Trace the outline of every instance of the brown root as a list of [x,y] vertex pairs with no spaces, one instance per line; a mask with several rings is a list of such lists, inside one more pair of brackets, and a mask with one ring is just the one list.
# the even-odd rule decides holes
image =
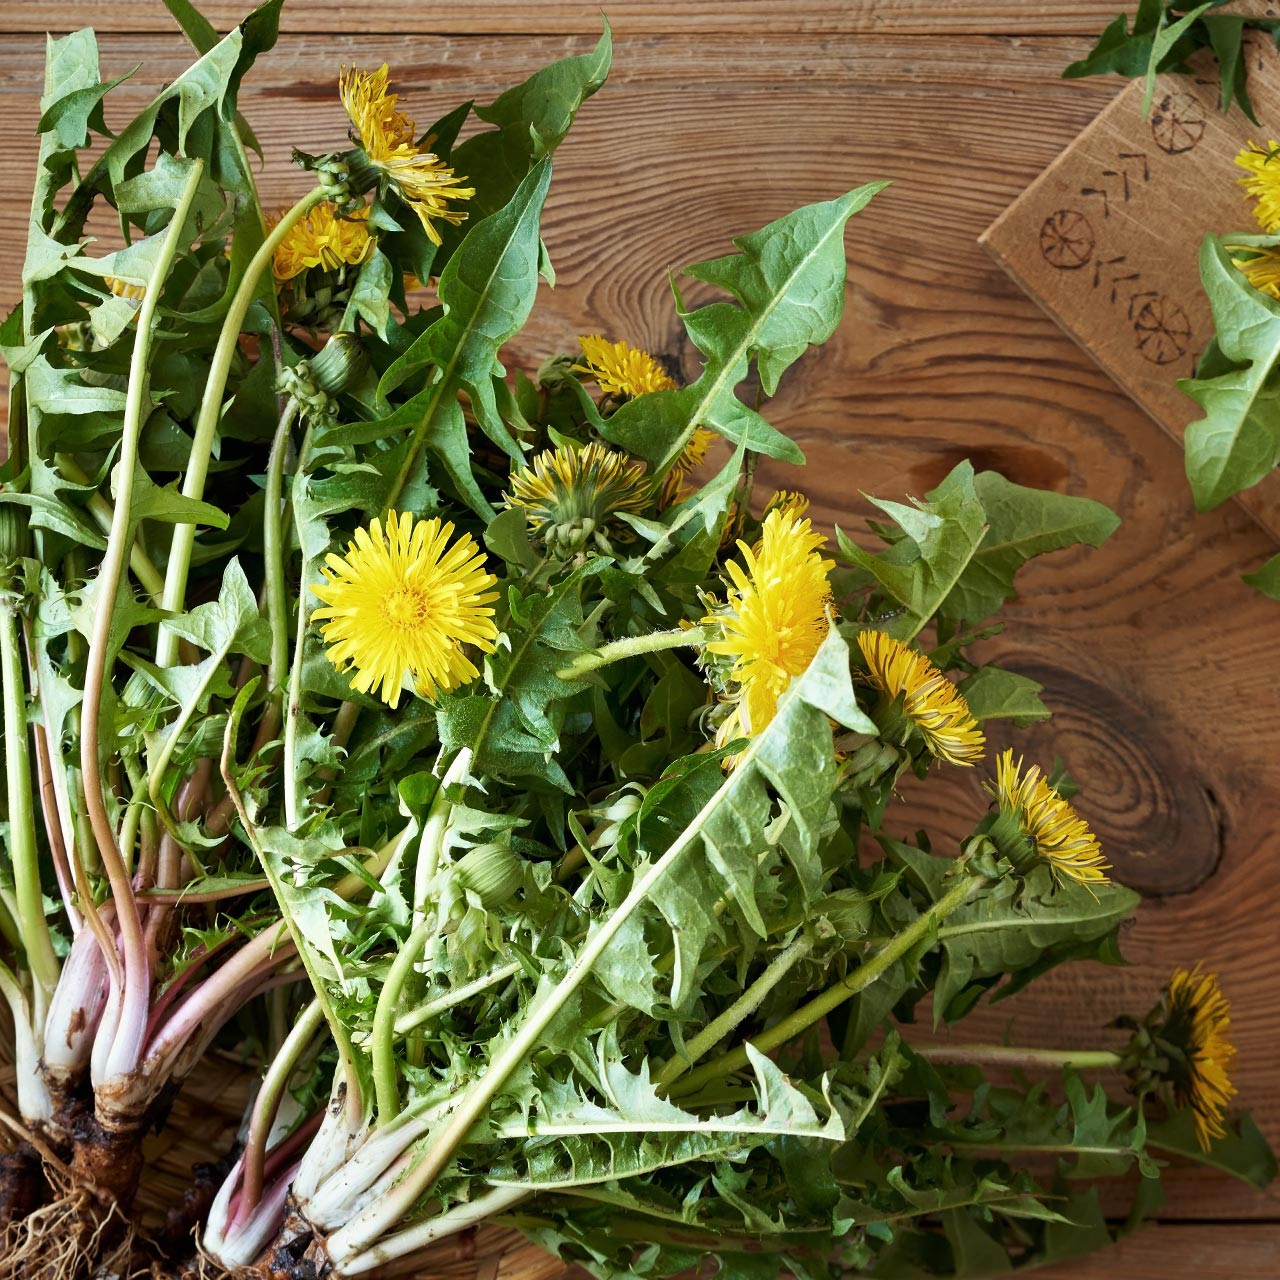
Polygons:
[[46,1175],[55,1189],[55,1196],[20,1220],[12,1222],[0,1240],[0,1280],[91,1280],[103,1276],[127,1277],[133,1274],[133,1233],[131,1225],[111,1201],[105,1201],[88,1189],[69,1184],[59,1172],[46,1167]]
[[156,1236],[156,1244],[162,1257],[175,1260],[193,1258],[198,1250],[198,1233],[220,1188],[234,1164],[237,1152],[234,1150],[218,1162],[198,1163],[192,1166],[192,1185],[184,1194],[182,1207],[168,1209],[163,1227]]

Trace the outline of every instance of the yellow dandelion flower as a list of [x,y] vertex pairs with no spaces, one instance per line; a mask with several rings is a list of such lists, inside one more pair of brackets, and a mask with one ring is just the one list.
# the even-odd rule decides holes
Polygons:
[[1169,1055],[1168,1076],[1177,1106],[1193,1109],[1197,1139],[1206,1152],[1213,1139],[1225,1136],[1223,1117],[1236,1090],[1229,1077],[1236,1048],[1229,1038],[1230,1008],[1215,976],[1202,974],[1198,966],[1193,971],[1179,970],[1172,975],[1164,997],[1164,1023],[1158,1036],[1180,1052]]
[[530,464],[510,477],[511,492],[503,495],[508,506],[523,508],[535,537],[544,541],[551,553],[567,557],[581,550],[590,540],[603,541],[611,523],[619,512],[640,512],[651,502],[651,488],[642,466],[623,453],[593,441],[579,450],[566,446],[542,451]]
[[126,281],[113,276],[105,276],[104,282],[113,295],[134,302],[141,302],[145,299],[146,293],[145,285]]
[[691,491],[684,483],[686,477],[704,461],[710,445],[715,438],[715,432],[699,427],[695,431],[663,481],[659,505],[663,508],[685,499]]
[[[373,252],[376,243],[368,228],[368,208],[362,208],[347,216],[338,217],[334,204],[326,202],[314,207],[307,216],[293,225],[273,254],[273,275],[278,282],[289,281],[311,267],[334,271],[345,265],[355,266],[365,262]],[[268,219],[268,232],[280,219],[278,214]]]
[[984,755],[985,739],[964,698],[949,679],[926,657],[882,631],[868,630],[858,634],[857,641],[867,663],[871,682],[892,700],[902,698],[902,710],[919,731],[929,751],[935,756],[956,765],[971,766]]
[[999,757],[994,791],[1000,811],[1013,817],[1037,856],[1048,863],[1054,872],[1086,886],[1111,883],[1106,873],[1109,868],[1096,837],[1070,804],[1057,793],[1042,776],[1038,765],[1023,770],[1022,757],[1015,763],[1012,750],[1007,750]]
[[810,499],[805,495],[795,491],[777,490],[772,495],[765,509],[766,517],[771,511],[780,510],[791,511],[797,516],[803,516],[807,514],[810,508]]
[[825,537],[813,532],[809,522],[788,511],[775,511],[766,518],[757,548],[738,542],[743,564],[732,561],[725,567],[732,581],[723,610],[712,612],[701,621],[721,637],[706,644],[707,652],[732,660],[729,676],[734,707],[717,734],[717,744],[760,733],[775,717],[779,700],[792,679],[806,671],[830,629],[827,612],[832,600],[828,575],[835,562],[818,554]]
[[360,147],[385,180],[416,213],[428,238],[438,246],[442,240],[436,222],[458,225],[466,219],[466,213],[449,204],[474,197],[476,188],[465,186],[466,178],[456,176],[454,170],[428,149],[432,139],[415,142],[416,128],[412,119],[397,108],[398,96],[389,91],[390,70],[386,64],[370,74],[344,67],[339,78],[339,93]]
[[[1232,257],[1232,264],[1242,272],[1253,287],[1273,299],[1280,300],[1280,250],[1276,249],[1255,250],[1249,247],[1247,257]],[[1232,250],[1237,253],[1243,252],[1240,246]]]
[[579,338],[584,363],[572,365],[571,370],[589,375],[607,395],[634,397],[657,391],[674,389],[677,384],[653,356],[622,341],[611,343],[598,334]]
[[355,669],[352,687],[363,693],[373,691],[395,708],[407,674],[419,694],[428,699],[472,680],[480,673],[462,651],[465,644],[491,653],[498,633],[493,620],[496,577],[485,570],[483,554],[469,533],[453,540],[454,525],[433,518],[415,523],[411,514],[390,512],[385,533],[379,518],[356,532],[345,557],[328,554],[324,571],[327,582],[311,588],[325,606],[315,611],[330,661],[340,670]]
[[1257,201],[1254,210],[1255,219],[1268,234],[1276,232],[1280,227],[1280,144],[1272,139],[1265,150],[1251,141],[1235,158],[1236,165],[1245,170],[1248,176],[1238,180],[1248,194]]

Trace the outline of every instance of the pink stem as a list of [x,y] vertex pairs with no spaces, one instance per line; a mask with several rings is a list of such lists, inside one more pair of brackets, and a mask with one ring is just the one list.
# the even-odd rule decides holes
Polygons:
[[[233,1198],[229,1211],[229,1221],[232,1228],[239,1226],[258,1206],[271,1198],[272,1181],[278,1171],[297,1151],[305,1142],[309,1142],[319,1128],[324,1117],[323,1107],[300,1125],[281,1142],[271,1149],[262,1166],[263,1191],[253,1197],[251,1203],[242,1190]],[[289,1178],[290,1183],[296,1167]]]
[[147,1057],[157,1059],[178,1051],[186,1040],[198,1031],[212,1010],[237,993],[249,982],[256,978],[259,969],[264,967],[269,971],[294,954],[295,948],[282,923],[277,927],[269,926],[243,946],[234,956],[211,975],[181,1004],[165,1026],[157,1031],[147,1047]]
[[35,741],[35,763],[41,802],[41,810],[60,894],[73,934],[78,935],[84,924],[83,918],[74,900],[74,880],[63,835],[52,774],[51,760],[44,726],[38,722],[33,725]]

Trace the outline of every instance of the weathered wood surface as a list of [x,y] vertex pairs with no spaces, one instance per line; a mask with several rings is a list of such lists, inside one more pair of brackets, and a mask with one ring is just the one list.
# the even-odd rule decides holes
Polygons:
[[[1148,897],[1125,941],[1133,967],[1063,969],[965,1028],[966,1039],[984,1031],[1042,1045],[1097,1045],[1117,1012],[1144,1008],[1172,967],[1201,961],[1221,974],[1235,1010],[1241,1098],[1280,1142],[1280,941],[1280,714],[1271,668],[1280,613],[1238,580],[1275,549],[1271,538],[1236,504],[1196,517],[1175,446],[984,254],[976,238],[1113,97],[1114,82],[1062,83],[1058,71],[1089,46],[1081,34],[1109,20],[1118,1],[811,4],[799,18],[783,2],[618,6],[616,71],[558,155],[544,232],[560,277],[507,363],[532,368],[583,332],[601,330],[696,365],[665,288],[666,268],[724,252],[732,235],[874,177],[896,182],[850,225],[848,308],[835,339],[794,368],[771,412],[808,452],[808,471],[769,466],[764,482],[811,490],[819,520],[855,527],[868,512],[858,493],[922,494],[964,456],[1017,480],[1099,498],[1124,515],[1124,528],[1101,552],[1057,555],[1030,569],[988,654],[1041,680],[1058,715],[1050,726],[1019,736],[1020,747],[1043,759],[1061,755],[1085,789],[1079,804],[1101,833],[1120,875]],[[305,188],[286,162],[290,146],[327,150],[345,135],[333,85],[340,64],[392,62],[409,106],[423,119],[465,97],[491,95],[552,57],[586,47],[599,25],[595,0],[558,4],[294,5],[294,35],[255,72],[241,102],[268,151],[262,186],[274,204]],[[1275,1276],[1280,1194],[1262,1196],[1204,1172],[1171,1175],[1165,1227],[1057,1276],[1157,1279]],[[0,41],[0,244],[0,305],[16,299],[43,41],[25,34]],[[0,30],[32,32],[102,22],[104,72],[143,65],[130,87],[136,102],[183,66],[181,46],[157,4],[9,4],[0,13]],[[957,771],[928,789],[937,843],[968,831],[984,804],[979,777]],[[903,835],[919,822],[919,808],[895,810]],[[430,36],[430,30],[529,33]]]
[[[451,3],[424,3],[419,0],[305,0],[284,10],[284,30],[298,33],[362,31],[368,33],[528,34],[570,32],[592,23],[602,7],[621,30],[636,33],[706,32],[848,34],[1095,34],[1111,21],[1122,6],[1117,0],[811,0],[791,6],[776,0],[622,0],[601,6],[576,0],[455,0]],[[10,0],[0,8],[0,32],[40,32],[57,27],[56,19],[66,15],[66,24],[93,25],[100,31],[150,32],[164,27],[157,19],[158,0],[78,0],[50,5],[34,0]],[[208,0],[199,8],[222,31],[239,20],[250,5],[236,0]],[[1236,0],[1229,11],[1244,14],[1273,14],[1278,7],[1267,0]]]

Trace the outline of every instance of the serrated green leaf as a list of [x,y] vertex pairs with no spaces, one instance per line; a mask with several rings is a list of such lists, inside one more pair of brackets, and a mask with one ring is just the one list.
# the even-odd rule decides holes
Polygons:
[[1120,520],[1108,508],[1092,500],[1017,485],[995,472],[983,472],[974,477],[973,488],[988,527],[977,548],[956,579],[939,610],[943,618],[970,625],[983,621],[1016,595],[1015,574],[1032,557],[1083,543],[1097,548],[1117,529]]
[[1201,1149],[1197,1135],[1194,1114],[1189,1108],[1174,1112],[1167,1120],[1150,1125],[1148,1131],[1148,1143],[1155,1151],[1172,1153],[1219,1170],[1261,1190],[1270,1185],[1277,1175],[1276,1155],[1250,1115],[1246,1113],[1233,1125],[1228,1126],[1227,1136],[1213,1140],[1208,1153]]
[[904,607],[900,614],[886,622],[883,629],[903,641],[912,639],[938,611],[944,609],[989,532],[984,509],[977,495],[972,465],[964,461],[925,499],[908,506],[879,499],[871,500],[894,519],[906,536],[879,554],[869,554],[841,534],[840,547],[845,557],[870,573],[893,599]]
[[1049,718],[1051,713],[1039,698],[1043,687],[1031,678],[991,665],[983,667],[960,683],[958,687],[975,718],[982,722],[998,719],[1010,719],[1017,726],[1024,727]]
[[1280,305],[1254,288],[1232,262],[1223,242],[1210,233],[1205,239],[1200,257],[1201,278],[1212,308],[1218,344],[1225,359],[1237,366],[1215,377],[1184,379],[1178,385],[1205,410],[1205,417],[1189,425],[1184,438],[1187,473],[1198,510],[1210,510],[1238,492],[1257,483],[1280,462],[1280,392],[1272,375],[1280,355]]
[[467,502],[487,520],[495,514],[472,476],[459,393],[465,391],[483,431],[516,461],[523,462],[523,453],[499,417],[491,381],[505,372],[497,356],[502,344],[518,331],[530,312],[537,286],[539,219],[551,177],[550,161],[544,161],[530,171],[506,206],[473,226],[442,273],[438,287],[445,313],[388,368],[380,381],[379,394],[382,398],[422,371],[431,370],[429,387],[415,398],[416,419],[411,428],[412,451],[425,447],[438,454]]
[[792,462],[803,462],[803,456],[794,444],[736,398],[735,391],[755,359],[766,394],[774,394],[782,373],[812,345],[822,343],[834,332],[843,310],[846,272],[843,233],[847,221],[887,184],[873,182],[831,201],[803,207],[753,233],[734,239],[738,253],[686,267],[686,275],[722,288],[734,298],[681,313],[691,339],[706,358],[703,374],[688,388],[654,392],[628,401],[608,421],[607,438],[653,463],[656,475],[669,471],[698,425],[708,427],[756,452]]

